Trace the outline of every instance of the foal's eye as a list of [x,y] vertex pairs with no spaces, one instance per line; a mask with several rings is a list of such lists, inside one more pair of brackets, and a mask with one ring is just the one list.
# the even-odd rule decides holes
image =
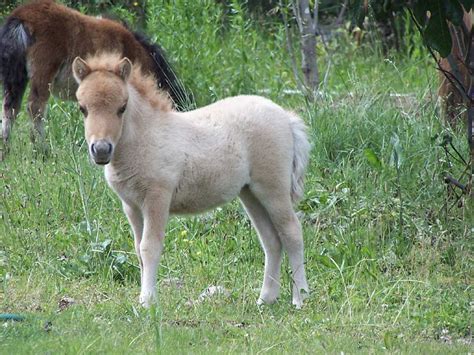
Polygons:
[[79,108],[83,115],[86,116],[87,116],[87,112],[88,113],[86,108],[84,106],[80,106]]
[[121,115],[125,112],[126,108],[127,105],[125,103],[118,111],[118,115]]

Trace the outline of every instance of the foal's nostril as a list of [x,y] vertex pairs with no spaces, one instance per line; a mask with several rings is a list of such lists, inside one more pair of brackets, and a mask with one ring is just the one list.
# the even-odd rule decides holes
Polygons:
[[108,152],[106,153],[110,154],[112,151],[112,144],[108,143]]
[[91,151],[94,155],[98,152],[96,152],[95,143],[94,143],[92,144],[91,145]]

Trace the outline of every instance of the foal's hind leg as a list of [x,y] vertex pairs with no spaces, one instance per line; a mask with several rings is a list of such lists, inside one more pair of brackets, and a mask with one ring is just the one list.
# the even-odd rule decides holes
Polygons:
[[266,303],[273,303],[278,297],[280,289],[280,278],[281,264],[282,248],[280,240],[267,212],[261,204],[247,187],[241,191],[239,196],[253,224],[257,231],[263,248],[265,253],[265,267],[263,284],[257,304]]
[[284,193],[282,189],[273,187],[271,188],[266,188],[262,186],[254,186],[251,190],[265,208],[269,215],[272,223],[278,233],[279,238],[284,248],[287,252],[292,271],[293,291],[293,297],[292,302],[299,309],[302,305],[304,299],[310,294],[305,272],[304,259],[304,251],[302,231],[300,223],[293,209],[289,193]]

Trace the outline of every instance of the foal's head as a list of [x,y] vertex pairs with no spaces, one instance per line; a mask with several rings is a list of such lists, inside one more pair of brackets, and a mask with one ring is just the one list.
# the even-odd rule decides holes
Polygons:
[[126,83],[132,70],[132,64],[128,58],[124,58],[112,66],[108,67],[91,68],[88,63],[79,57],[74,60],[72,68],[74,76],[79,85],[76,95],[80,106],[80,110],[84,115],[85,136],[88,144],[90,154],[96,164],[108,164],[112,158],[115,147],[121,135],[123,123],[122,118],[127,108],[128,96],[128,92]]

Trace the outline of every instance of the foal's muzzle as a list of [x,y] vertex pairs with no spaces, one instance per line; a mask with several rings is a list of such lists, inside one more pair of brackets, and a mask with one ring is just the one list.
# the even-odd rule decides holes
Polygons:
[[113,150],[113,145],[107,141],[102,139],[94,142],[90,145],[90,153],[96,164],[104,165],[110,162],[112,156]]

